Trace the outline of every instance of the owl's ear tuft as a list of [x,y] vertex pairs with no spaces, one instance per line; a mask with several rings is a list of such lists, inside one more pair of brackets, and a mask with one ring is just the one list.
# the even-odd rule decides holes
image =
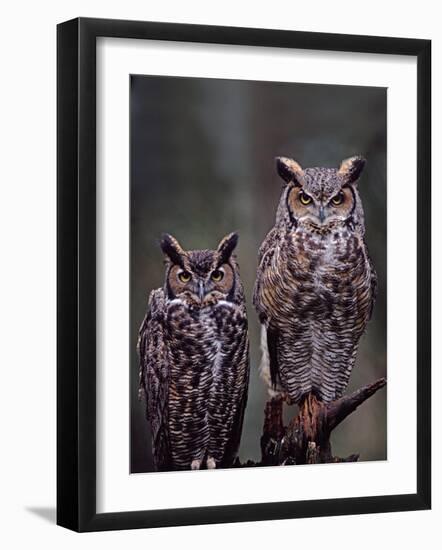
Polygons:
[[163,234],[160,241],[160,245],[163,252],[170,260],[174,264],[179,265],[183,267],[185,252],[182,248],[177,240],[172,236],[168,234]]
[[280,177],[287,183],[293,182],[296,185],[301,186],[303,182],[304,173],[301,167],[295,160],[285,157],[276,157],[276,163],[277,171]]
[[350,184],[355,182],[360,176],[365,165],[366,161],[362,156],[354,156],[347,159],[343,160],[339,169],[338,172],[344,179],[346,183]]
[[227,263],[238,243],[239,237],[236,232],[232,232],[226,236],[222,239],[218,246],[217,251],[220,257],[220,263]]

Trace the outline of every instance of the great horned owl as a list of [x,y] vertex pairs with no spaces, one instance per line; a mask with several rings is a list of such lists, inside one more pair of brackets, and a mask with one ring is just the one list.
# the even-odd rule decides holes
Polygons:
[[310,391],[323,402],[329,402],[341,396],[347,385],[356,357],[359,341],[371,316],[376,294],[377,277],[369,256],[364,236],[365,229],[363,208],[356,184],[366,161],[361,157],[356,156],[343,161],[339,169],[325,168],[302,169],[294,160],[282,157],[276,159],[278,172],[285,183],[278,207],[275,225],[267,235],[260,249],[257,276],[254,293],[254,303],[262,324],[262,343],[263,353],[261,374],[269,383],[271,395],[274,389],[281,390],[289,402],[297,403]]
[[140,328],[138,346],[140,361],[140,389],[147,399],[147,416],[151,426],[154,463],[157,470],[172,470],[229,467],[235,460],[239,445],[247,397],[249,373],[249,351],[248,330],[244,294],[237,263],[233,254],[239,238],[234,232],[223,238],[216,250],[185,251],[174,237],[166,234],[160,242],[166,259],[165,287],[151,291],[147,313]]

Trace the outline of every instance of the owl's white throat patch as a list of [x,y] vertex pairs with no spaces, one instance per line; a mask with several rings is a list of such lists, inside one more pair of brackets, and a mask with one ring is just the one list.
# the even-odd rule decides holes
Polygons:
[[237,305],[232,302],[231,302],[224,300],[219,300],[216,305],[217,307],[222,306],[226,306],[231,308],[235,308],[236,306]]
[[180,298],[175,298],[169,301],[169,305],[188,305]]

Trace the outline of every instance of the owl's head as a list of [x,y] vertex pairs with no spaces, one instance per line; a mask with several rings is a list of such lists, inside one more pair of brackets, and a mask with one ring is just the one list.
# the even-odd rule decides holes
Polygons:
[[[312,168],[302,169],[300,165],[292,159],[284,157],[278,157],[276,161],[278,173],[285,183],[283,198],[280,205],[280,209],[285,210],[291,222],[297,225],[301,223],[323,230],[345,223],[350,223],[363,226],[363,213],[362,206],[357,188],[357,182],[365,164],[365,159],[360,156],[355,156],[343,161],[339,168]],[[280,217],[284,212],[279,212]]]
[[173,236],[167,234],[163,235],[160,244],[166,260],[166,277],[165,288],[169,299],[180,299],[190,306],[200,308],[212,305],[221,300],[236,301],[242,290],[238,272],[238,267],[233,254],[238,242],[238,237],[237,233],[231,233],[222,239],[216,250],[197,250],[185,251]]

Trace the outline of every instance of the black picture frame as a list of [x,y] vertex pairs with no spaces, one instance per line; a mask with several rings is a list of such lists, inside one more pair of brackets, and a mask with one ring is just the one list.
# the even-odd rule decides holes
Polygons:
[[[81,18],[58,24],[57,33],[58,56],[57,61],[57,178],[58,182],[57,219],[58,232],[57,253],[57,524],[76,531],[91,531],[310,517],[429,509],[431,505],[431,289],[431,228],[431,41],[426,40],[195,25]],[[417,59],[417,220],[417,490],[415,494],[218,506],[109,513],[96,513],[96,289],[96,96],[96,37],[109,37],[288,48],[413,56]]]

